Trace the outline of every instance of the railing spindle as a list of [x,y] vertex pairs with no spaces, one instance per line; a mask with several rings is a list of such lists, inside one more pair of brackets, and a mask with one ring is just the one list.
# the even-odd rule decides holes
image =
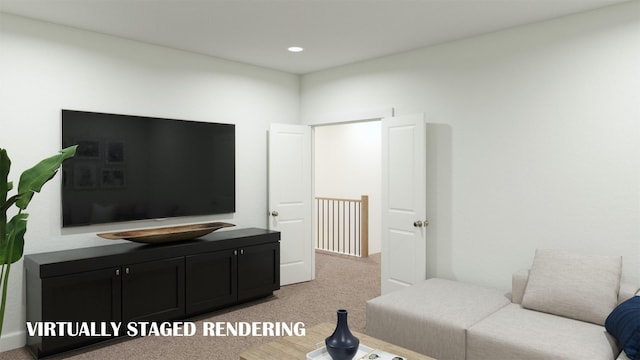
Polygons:
[[364,195],[359,200],[317,197],[316,200],[316,208],[317,214],[316,249],[355,256],[368,257],[368,196]]

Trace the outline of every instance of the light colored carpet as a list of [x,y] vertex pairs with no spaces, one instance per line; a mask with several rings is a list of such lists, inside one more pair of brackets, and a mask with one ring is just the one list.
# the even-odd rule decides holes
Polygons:
[[[196,322],[198,331],[194,337],[144,337],[120,339],[51,358],[51,359],[98,360],[123,359],[191,359],[237,360],[243,351],[275,339],[271,337],[202,337],[201,322],[205,321],[242,322],[303,322],[307,328],[323,322],[336,323],[336,309],[347,309],[349,313],[348,318],[350,328],[364,333],[365,325],[365,301],[380,295],[380,254],[375,254],[367,258],[356,258],[316,252],[316,279],[309,282],[285,286],[267,298],[204,315],[198,318],[188,320]],[[32,358],[26,349],[22,348],[0,353],[0,360],[27,360]]]

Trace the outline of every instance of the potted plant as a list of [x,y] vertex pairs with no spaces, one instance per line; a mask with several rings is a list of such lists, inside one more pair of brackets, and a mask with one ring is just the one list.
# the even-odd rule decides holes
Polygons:
[[[13,183],[8,180],[11,162],[5,149],[0,149],[0,262],[1,266],[0,279],[0,288],[2,292],[0,308],[0,337],[2,332],[11,264],[15,263],[22,258],[24,246],[24,237],[27,227],[28,214],[23,212],[29,204],[34,194],[42,189],[43,185],[54,177],[64,160],[75,155],[77,144],[61,150],[58,154],[41,161],[33,167],[24,171],[20,177],[16,194],[9,197],[9,193],[13,188]],[[6,213],[14,204],[17,208],[17,213],[9,221]]]

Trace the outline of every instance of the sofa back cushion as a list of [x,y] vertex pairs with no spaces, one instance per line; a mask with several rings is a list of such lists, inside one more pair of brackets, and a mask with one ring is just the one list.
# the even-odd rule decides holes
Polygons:
[[582,255],[553,250],[537,250],[522,301],[522,307],[529,309],[549,313],[587,322],[603,325],[607,316],[617,306],[622,264],[622,257],[616,256]]

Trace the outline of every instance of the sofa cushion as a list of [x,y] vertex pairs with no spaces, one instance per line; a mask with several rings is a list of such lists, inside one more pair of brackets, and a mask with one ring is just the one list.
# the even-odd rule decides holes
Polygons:
[[601,360],[611,360],[616,358],[620,352],[614,338],[606,332],[603,326],[541,312],[524,309],[519,304],[510,304],[474,325],[468,330],[467,339],[467,360],[486,360],[507,359],[530,360],[571,360],[578,359]]
[[380,339],[438,359],[455,360],[466,360],[466,329],[490,314],[507,305],[509,301],[501,291],[461,282],[433,278],[417,283],[412,286],[386,294],[368,301],[366,305],[366,334]]
[[635,360],[640,359],[640,296],[635,296],[617,306],[611,314],[607,318],[605,322],[606,330],[618,340],[618,342],[623,348],[626,354],[630,359]]
[[582,255],[552,250],[538,250],[535,256],[522,302],[523,307],[530,309],[603,325],[608,314],[617,306],[622,264],[622,257],[616,256]]
[[513,303],[522,304],[522,300],[526,289],[529,273],[529,269],[523,269],[512,274],[512,287],[511,300]]
[[623,350],[618,357],[617,356],[616,360],[632,360],[630,359],[629,358]]

